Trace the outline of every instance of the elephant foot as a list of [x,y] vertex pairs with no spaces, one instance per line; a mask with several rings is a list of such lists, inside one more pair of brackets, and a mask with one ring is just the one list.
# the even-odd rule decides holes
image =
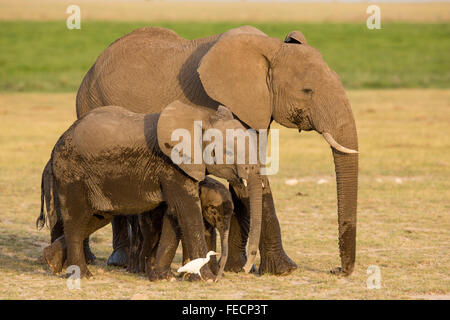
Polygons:
[[96,257],[92,252],[89,246],[90,245],[88,245],[84,247],[84,249],[85,259],[87,264],[94,264],[96,259]]
[[148,276],[149,280],[153,282],[155,281],[162,280],[174,281],[176,280],[176,276],[169,270],[165,270],[159,271],[155,269],[151,270]]
[[[246,258],[244,254],[234,255],[234,261],[230,256],[227,260],[227,262],[224,271],[229,272],[233,272],[237,273],[245,271],[243,269],[243,268],[246,262]],[[255,265],[252,265],[251,269],[250,269],[249,273],[256,273],[257,270]],[[216,275],[218,271],[216,271],[215,273]]]
[[127,247],[121,247],[116,249],[115,249],[108,259],[107,264],[109,266],[114,266],[126,268],[128,264],[128,262],[129,252]]
[[130,254],[128,262],[127,271],[131,273],[136,273],[140,274],[145,273],[143,274],[148,274],[146,271],[146,265],[145,260],[143,261],[137,256],[136,258],[136,255],[132,255]]
[[139,273],[139,267],[138,263],[135,258],[131,256],[128,260],[128,264],[126,268],[127,272],[134,273]]
[[149,266],[148,263],[145,267],[144,273],[148,278],[150,274],[154,269],[154,265]]
[[244,253],[238,252],[234,253],[230,253],[225,266],[224,271],[229,272],[235,272],[237,273],[243,271],[243,267],[246,263],[246,259],[245,252]]
[[270,274],[282,276],[288,275],[298,268],[298,267],[282,250],[280,254],[267,254],[261,255],[261,263],[259,269],[259,274],[261,275],[266,274]]
[[197,282],[202,280],[200,276],[197,274],[188,274],[190,273],[183,275],[182,279],[185,279],[191,282]]
[[202,279],[208,282],[211,282],[215,280],[216,278],[216,276],[215,275],[207,265],[200,270],[201,276],[202,274]]
[[134,265],[132,266],[128,266],[127,269],[128,272],[133,273],[140,274],[145,273],[145,272],[144,268],[138,265]]
[[52,271],[56,274],[60,273],[62,271],[66,258],[67,251],[65,244],[64,237],[62,236],[56,240],[49,246],[43,249],[43,255],[45,260]]
[[347,272],[342,269],[342,267],[337,267],[329,271],[330,273],[338,276],[345,277],[349,276],[352,272]]

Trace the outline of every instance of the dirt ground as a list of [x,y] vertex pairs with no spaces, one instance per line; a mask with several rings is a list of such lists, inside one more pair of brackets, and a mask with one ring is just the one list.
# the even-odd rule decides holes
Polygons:
[[[277,126],[280,130],[280,169],[278,174],[270,178],[286,252],[299,266],[298,270],[286,277],[262,276],[228,273],[219,283],[161,282],[151,283],[142,276],[127,273],[123,270],[106,266],[106,260],[111,251],[111,226],[106,226],[92,236],[92,248],[98,259],[97,264],[90,267],[95,279],[82,281],[80,290],[68,290],[65,279],[51,273],[41,258],[42,250],[49,242],[48,230],[37,231],[34,224],[40,209],[40,174],[58,137],[75,119],[75,94],[0,94],[0,299],[306,299],[450,299],[450,203],[450,139],[450,90],[363,90],[348,92],[358,126],[360,158],[357,253],[357,260],[354,274],[346,279],[328,274],[329,270],[339,265],[337,238],[336,189],[331,152],[324,141],[314,132],[302,133]],[[367,270],[370,265],[378,266],[381,272],[381,289],[368,289],[366,283],[369,276]],[[181,256],[179,251],[172,267],[180,267]]]
[[[167,21],[227,21],[253,22],[272,21],[281,22],[285,21],[306,22],[365,22],[369,15],[365,12],[370,3],[271,3],[233,2],[229,3],[217,2],[195,2],[124,0],[57,0],[41,0],[37,1],[21,0],[0,0],[0,20],[67,20],[66,8],[72,4],[76,4],[81,8],[81,20],[146,21],[150,22]],[[450,22],[450,3],[380,3],[381,15],[382,22]]]

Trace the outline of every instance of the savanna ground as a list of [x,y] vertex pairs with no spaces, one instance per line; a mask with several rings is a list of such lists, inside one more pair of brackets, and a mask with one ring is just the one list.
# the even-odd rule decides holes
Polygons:
[[[436,4],[424,7],[404,6],[404,10],[386,6],[387,23],[382,25],[382,30],[370,31],[365,28],[365,7],[358,4],[335,8],[334,13],[306,4],[303,12],[316,12],[316,18],[276,20],[273,16],[274,7],[255,6],[253,11],[241,7],[235,19],[220,19],[227,11],[221,7],[209,15],[222,22],[179,22],[157,7],[171,4],[154,4],[151,19],[142,19],[144,8],[120,11],[121,0],[113,2],[110,10],[81,1],[80,5],[86,4],[88,21],[78,30],[69,31],[65,27],[65,6],[46,0],[25,10],[22,1],[0,1],[0,204],[0,299],[339,299],[425,299],[450,298],[450,150],[450,78],[448,4]],[[92,236],[92,247],[98,263],[90,267],[95,279],[82,281],[82,290],[67,290],[65,278],[51,274],[41,258],[42,248],[48,244],[48,230],[37,231],[34,224],[40,210],[40,178],[42,170],[58,137],[75,120],[75,92],[83,76],[100,52],[116,38],[138,27],[153,24],[172,28],[184,37],[193,38],[220,32],[244,23],[254,25],[271,35],[282,38],[291,30],[303,30],[309,42],[322,52],[326,61],[338,72],[347,88],[358,126],[360,157],[357,251],[356,269],[350,278],[337,278],[327,271],[339,265],[337,238],[336,196],[332,157],[328,145],[315,133],[302,133],[277,126],[280,130],[280,171],[271,180],[285,250],[300,268],[287,277],[261,276],[229,273],[218,283],[162,282],[150,283],[144,277],[106,266],[106,260],[111,252],[111,227],[107,226]],[[381,289],[368,290],[366,268],[376,264],[381,270]],[[180,267],[181,255],[179,251],[172,267]],[[184,16],[192,9],[179,11]],[[134,0],[130,8],[140,5]]]

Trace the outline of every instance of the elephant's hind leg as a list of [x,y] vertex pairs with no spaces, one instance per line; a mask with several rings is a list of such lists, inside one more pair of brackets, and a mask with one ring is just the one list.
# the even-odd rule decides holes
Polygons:
[[43,253],[44,258],[51,270],[56,274],[61,272],[66,261],[67,255],[67,249],[64,235],[63,235],[53,241],[50,245],[44,248]]
[[57,274],[61,272],[65,263],[67,255],[67,250],[65,241],[63,223],[62,219],[58,219],[56,223],[52,227],[50,232],[51,238],[51,244],[43,249],[43,254],[44,258],[50,268],[53,272]]
[[110,223],[112,218],[109,214],[104,215],[100,213],[97,213],[92,215],[88,215],[81,221],[65,221],[64,228],[65,226],[65,234],[67,246],[67,266],[76,265],[80,268],[80,276],[90,278],[92,275],[87,267],[87,262],[85,257],[84,240],[93,233],[102,227]]
[[61,213],[64,225],[64,234],[67,247],[67,259],[66,266],[74,265],[79,267],[81,277],[90,277],[91,274],[87,267],[84,251],[83,241],[91,234],[98,229],[111,221],[111,215],[99,213],[90,206],[88,202],[83,184],[75,182],[67,185],[61,185],[59,195],[61,207]]
[[[58,220],[51,230],[51,242],[52,244],[59,238],[64,235],[64,232],[63,223],[62,219],[58,219]],[[96,259],[96,257],[92,252],[90,248],[89,239],[89,237],[84,240],[83,244],[84,248],[84,252],[87,264],[93,264]],[[52,252],[58,248],[63,248],[57,243],[55,247],[53,247],[51,251],[48,251],[48,253]],[[54,272],[56,272],[55,269]]]
[[80,228],[82,228],[82,225],[75,223],[69,220],[65,222],[65,236],[67,248],[67,259],[66,266],[77,266],[80,270],[80,276],[88,278],[92,276],[92,275],[88,269],[85,259],[83,241],[84,239],[81,235]]
[[[67,260],[67,249],[66,238],[63,233],[61,236],[53,241],[51,245],[45,248],[43,254],[46,261],[52,271],[57,274],[61,272],[64,266],[70,265]],[[89,235],[105,225],[110,222],[111,219],[105,218],[104,222],[103,220],[97,216],[90,219],[89,226],[86,231]],[[86,255],[85,239],[83,242],[84,252]]]

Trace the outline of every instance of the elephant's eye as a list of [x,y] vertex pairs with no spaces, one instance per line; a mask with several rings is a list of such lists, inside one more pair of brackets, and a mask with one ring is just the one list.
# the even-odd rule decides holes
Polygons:
[[312,94],[313,93],[313,89],[309,88],[303,88],[302,91],[308,94]]

